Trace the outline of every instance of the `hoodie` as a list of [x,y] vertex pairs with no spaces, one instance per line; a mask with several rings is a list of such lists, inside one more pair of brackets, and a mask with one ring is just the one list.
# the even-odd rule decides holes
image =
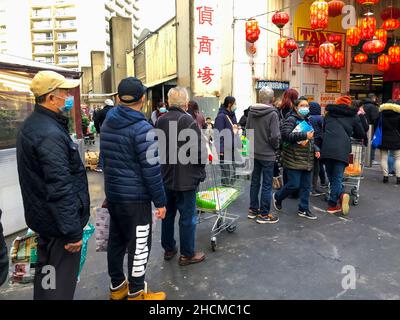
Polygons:
[[[273,106],[262,104],[257,104],[250,107],[248,116],[246,130],[254,130],[254,158],[258,160],[267,161],[276,161],[276,151],[279,149],[280,141],[279,114],[277,109]],[[249,139],[252,135],[248,133]]]
[[387,150],[400,150],[400,105],[392,103],[388,103],[381,105],[380,110],[382,117],[382,144],[380,149]]
[[363,100],[363,107],[366,114],[367,115],[365,115],[369,125],[375,125],[376,120],[379,118],[379,105],[375,102],[368,98],[367,98]]
[[118,106],[109,111],[102,127],[102,132],[100,138],[100,148],[104,158],[105,193],[108,201],[118,203],[144,203],[152,201],[157,208],[166,206],[166,198],[161,175],[161,171],[158,159],[158,148],[155,136],[148,135],[153,129],[143,114],[128,107],[122,106]]

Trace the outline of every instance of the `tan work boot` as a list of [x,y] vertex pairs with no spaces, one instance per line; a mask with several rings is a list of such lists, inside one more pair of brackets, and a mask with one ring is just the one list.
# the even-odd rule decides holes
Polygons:
[[148,290],[147,283],[146,281],[144,290],[142,290],[136,293],[131,294],[130,292],[128,295],[128,300],[166,300],[166,293],[164,292],[156,292],[154,293]]
[[110,288],[110,300],[125,300],[127,297],[129,293],[129,289],[128,282],[126,279],[121,285],[115,288],[114,289],[111,285]]

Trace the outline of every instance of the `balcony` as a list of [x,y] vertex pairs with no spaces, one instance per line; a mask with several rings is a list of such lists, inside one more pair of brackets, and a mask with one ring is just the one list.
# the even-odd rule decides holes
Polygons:
[[62,67],[71,68],[78,67],[79,65],[79,64],[78,60],[75,60],[71,61],[62,61],[57,64],[57,65]]
[[59,48],[57,52],[58,55],[77,55],[78,53],[78,51],[76,47],[75,48],[71,48],[61,49]]
[[76,16],[76,12],[73,10],[63,10],[59,11],[56,11],[55,16],[55,17],[57,20],[70,19],[74,19]]
[[32,41],[33,44],[47,44],[52,43],[54,39],[52,38],[54,37],[36,37],[36,38],[34,37]]
[[32,31],[47,31],[52,30],[52,26],[51,23],[47,23],[49,24],[33,24],[32,29]]
[[77,28],[77,26],[75,20],[70,21],[64,20],[64,21],[57,23],[56,24],[55,29],[58,30],[62,30],[67,31],[76,30]]
[[33,53],[33,56],[54,56],[54,52],[52,51],[37,51]]

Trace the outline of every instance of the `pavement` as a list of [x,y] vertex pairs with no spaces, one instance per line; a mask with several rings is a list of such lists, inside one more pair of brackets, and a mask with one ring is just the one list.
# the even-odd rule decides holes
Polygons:
[[[382,184],[379,166],[364,170],[359,206],[352,208],[348,217],[325,214],[326,204],[323,197],[311,198],[311,209],[319,217],[315,222],[297,216],[297,202],[291,199],[284,202],[283,212],[279,214],[280,222],[273,225],[259,225],[247,219],[248,197],[249,182],[240,198],[230,207],[229,211],[240,216],[237,229],[234,233],[223,232],[218,238],[218,246],[216,252],[212,252],[210,244],[210,232],[213,221],[204,222],[197,227],[197,248],[205,251],[207,255],[206,261],[200,264],[183,267],[178,266],[177,257],[168,262],[163,260],[163,252],[160,242],[160,222],[156,225],[151,256],[148,266],[146,278],[152,291],[161,290],[166,292],[169,299],[207,300],[246,299],[252,300],[271,299],[341,299],[345,300],[356,299],[400,299],[400,216],[399,201],[400,189],[392,177],[389,185]],[[89,242],[87,261],[81,276],[81,280],[77,287],[75,298],[81,300],[95,299],[108,300],[109,278],[107,272],[106,253],[95,253],[94,236]],[[89,172],[90,190],[93,208],[100,205],[104,198],[102,174]],[[32,299],[32,287],[10,287],[6,285],[0,289],[0,299]],[[356,278],[356,289],[343,287],[342,283],[345,276],[346,266],[354,267]],[[11,243],[11,236],[6,242]]]

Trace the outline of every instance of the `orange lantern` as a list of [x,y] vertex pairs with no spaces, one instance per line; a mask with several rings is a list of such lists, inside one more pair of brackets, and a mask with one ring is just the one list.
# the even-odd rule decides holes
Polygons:
[[378,1],[380,0],[357,0],[359,4],[360,3],[362,5],[369,6],[374,5],[380,2]]
[[345,5],[344,1],[334,0],[328,3],[328,13],[329,17],[336,17],[342,14],[342,10]]
[[368,40],[372,39],[375,34],[376,30],[377,22],[375,18],[373,17],[366,17],[359,20],[360,38],[363,40]]
[[388,31],[393,31],[399,28],[400,26],[400,22],[396,19],[391,18],[386,20],[385,20],[382,25],[382,28]]
[[298,46],[295,40],[293,39],[288,39],[285,41],[284,48],[290,53],[291,53],[298,49]]
[[290,18],[288,13],[280,11],[277,11],[272,17],[272,21],[277,27],[281,29],[282,28],[289,22]]
[[381,52],[385,49],[386,45],[384,42],[375,38],[371,41],[369,41],[365,42],[362,48],[362,51],[368,54],[376,54]]
[[246,22],[246,40],[251,43],[252,43],[256,42],[259,38],[260,33],[260,29],[258,25],[258,21],[254,20],[255,19],[251,19],[247,21]]
[[389,48],[389,54],[390,62],[391,64],[395,64],[400,63],[400,46],[396,44]]
[[361,40],[361,33],[359,28],[357,27],[352,27],[348,29],[346,33],[346,41],[349,46],[358,46]]
[[318,52],[318,48],[312,46],[308,46],[305,50],[305,56],[308,57],[312,57],[316,56]]
[[289,56],[290,54],[290,52],[285,48],[285,44],[287,40],[286,38],[280,38],[278,41],[278,54],[281,58],[285,58]]
[[388,55],[384,54],[383,54],[378,57],[378,70],[382,71],[386,71],[389,70],[390,66],[390,59]]
[[384,29],[377,29],[375,33],[375,37],[379,40],[383,41],[386,45],[387,42],[387,40],[388,32]]
[[311,5],[310,10],[311,24],[311,28],[316,30],[319,31],[326,29],[328,27],[328,23],[329,11],[328,3],[322,0],[317,0]]
[[382,11],[381,13],[381,17],[383,21],[384,21],[391,18],[395,19],[399,19],[400,17],[400,9],[396,7],[389,6],[389,7]]
[[357,63],[365,63],[368,59],[368,55],[364,53],[360,53],[358,54],[354,57],[354,61]]
[[332,67],[334,63],[335,53],[335,45],[329,42],[325,42],[324,44],[320,45],[319,50],[319,62],[320,66],[324,68],[328,68]]
[[342,41],[342,36],[338,34],[332,34],[328,36],[328,41],[335,44],[343,42]]
[[338,69],[340,69],[344,67],[345,65],[345,55],[343,51],[336,51],[334,55],[334,59],[332,67]]

